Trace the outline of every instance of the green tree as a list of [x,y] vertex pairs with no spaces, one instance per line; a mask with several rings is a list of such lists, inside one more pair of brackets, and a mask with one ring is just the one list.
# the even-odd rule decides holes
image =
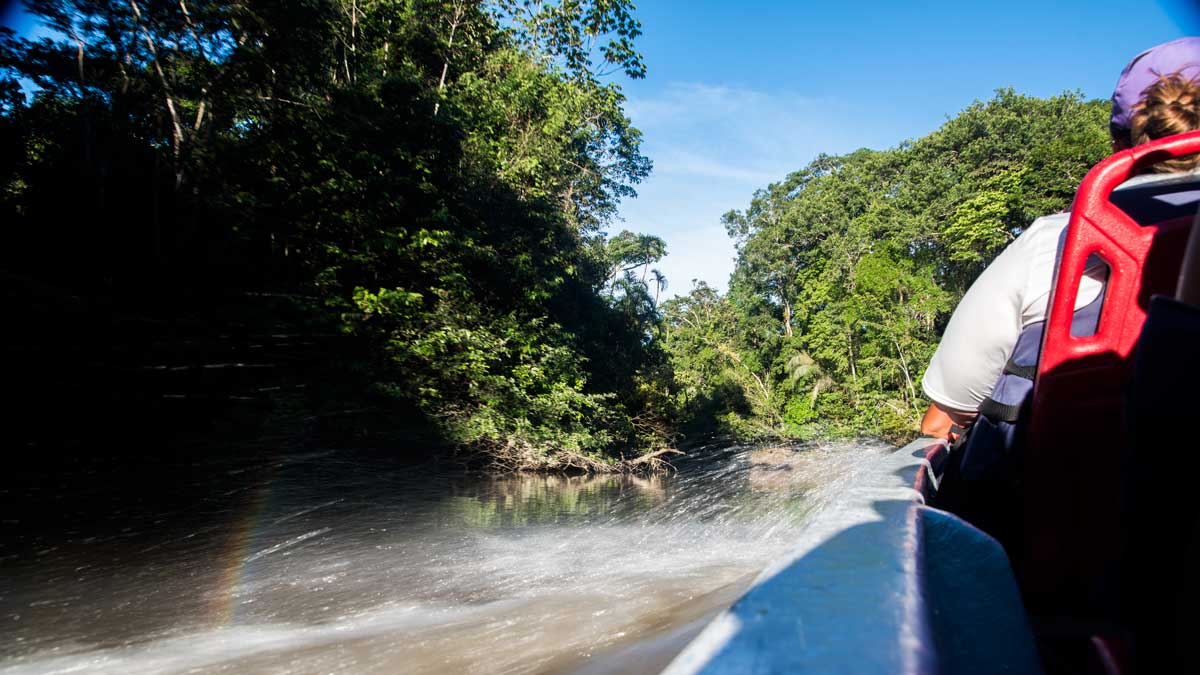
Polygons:
[[[991,101],[975,103],[927,136],[884,151],[861,150],[842,156],[820,156],[804,168],[756,193],[746,211],[730,211],[723,220],[739,254],[727,297],[706,301],[727,308],[734,331],[719,340],[736,355],[720,363],[743,364],[762,379],[757,405],[742,407],[755,427],[793,435],[871,433],[901,439],[914,433],[925,404],[918,384],[951,309],[983,267],[1036,217],[1066,208],[1086,170],[1106,155],[1105,104],[1068,94],[1042,100],[1001,89]],[[697,359],[686,349],[670,349],[677,378],[699,392],[698,382],[713,382],[714,363]],[[737,387],[743,400],[753,401],[754,386]],[[680,323],[679,333],[696,330],[667,311],[668,320]],[[711,337],[712,326],[700,332]]]
[[[219,307],[223,298],[270,295],[299,299],[313,334],[337,333],[339,379],[314,388],[313,406],[344,406],[345,399],[418,417],[450,444],[512,466],[598,469],[664,444],[667,431],[651,393],[668,389],[669,372],[654,339],[658,317],[646,270],[666,252],[661,240],[642,237],[642,274],[613,295],[611,264],[602,230],[650,170],[613,75],[641,77],[646,69],[632,43],[641,30],[626,0],[547,3],[465,0],[263,0],[253,3],[206,0],[35,0],[29,9],[57,31],[39,42],[0,36],[4,90],[0,145],[14,160],[0,207],[20,233],[4,266],[101,292],[130,312],[163,312],[176,299]],[[13,93],[22,78],[37,88],[31,100]],[[62,200],[65,185],[81,198]]]

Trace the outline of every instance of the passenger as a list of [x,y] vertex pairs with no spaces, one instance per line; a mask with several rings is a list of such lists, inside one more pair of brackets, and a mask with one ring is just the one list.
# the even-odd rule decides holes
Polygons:
[[[924,435],[953,440],[973,423],[999,380],[1024,328],[1045,320],[1059,242],[1069,220],[1069,212],[1038,218],[990,264],[969,289],[953,314],[922,381],[923,389],[932,402],[920,427]],[[1121,74],[1112,98],[1110,130],[1114,152],[1179,133],[1200,129],[1200,37],[1187,37],[1154,47],[1134,58]],[[1194,171],[1200,162],[1200,155],[1166,161],[1150,168],[1151,173],[1131,179],[1121,187],[1161,180],[1163,173]],[[1103,265],[1092,266],[1081,282],[1076,304],[1077,311],[1097,298],[1103,289]]]

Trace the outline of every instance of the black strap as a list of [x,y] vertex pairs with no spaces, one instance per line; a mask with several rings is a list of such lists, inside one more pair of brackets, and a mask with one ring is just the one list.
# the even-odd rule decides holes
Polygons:
[[996,401],[990,397],[986,397],[979,405],[979,412],[994,421],[1013,423],[1019,420],[1022,406],[1019,404],[1003,404]]
[[1010,374],[1030,380],[1034,380],[1037,372],[1037,365],[1024,365],[1018,364],[1010,357],[1004,367],[1004,372]]

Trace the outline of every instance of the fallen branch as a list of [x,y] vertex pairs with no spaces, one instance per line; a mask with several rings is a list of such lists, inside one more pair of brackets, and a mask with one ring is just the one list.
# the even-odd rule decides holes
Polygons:
[[635,466],[650,462],[664,455],[672,454],[675,455],[685,455],[687,454],[674,448],[665,448],[660,450],[640,456],[636,459],[626,462],[630,466]]

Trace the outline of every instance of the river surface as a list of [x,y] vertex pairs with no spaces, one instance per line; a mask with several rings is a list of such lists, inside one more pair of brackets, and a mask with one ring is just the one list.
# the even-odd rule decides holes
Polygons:
[[471,476],[333,451],[294,456],[207,460],[155,470],[82,462],[55,475],[6,481],[0,552],[0,675],[59,673],[651,673],[660,670],[712,616],[731,603],[772,560],[785,553],[809,518],[837,491],[853,481],[856,468],[883,446],[809,445],[792,447],[728,447],[697,450],[672,474],[650,477]]

